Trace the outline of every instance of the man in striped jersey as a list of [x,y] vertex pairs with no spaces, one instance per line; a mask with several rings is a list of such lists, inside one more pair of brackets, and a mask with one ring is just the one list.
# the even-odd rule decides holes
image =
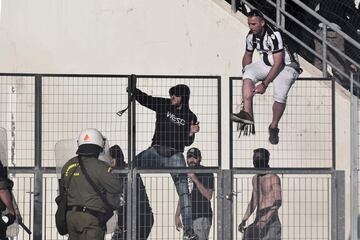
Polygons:
[[[269,84],[273,81],[273,93],[274,103],[272,108],[273,112],[272,122],[269,126],[269,140],[271,144],[278,144],[279,140],[279,131],[278,124],[282,116],[286,106],[287,95],[292,85],[301,72],[300,66],[298,62],[297,55],[290,53],[284,43],[280,32],[267,24],[261,12],[257,10],[253,10],[248,13],[248,23],[250,30],[246,38],[246,50],[242,60],[243,70],[243,83],[242,87],[243,109],[238,113],[232,115],[232,121],[239,122],[245,124],[254,124],[253,109],[253,98],[255,94],[264,94]],[[261,61],[256,62],[252,62],[253,53],[255,49],[259,52]],[[261,83],[256,85],[259,81]]]

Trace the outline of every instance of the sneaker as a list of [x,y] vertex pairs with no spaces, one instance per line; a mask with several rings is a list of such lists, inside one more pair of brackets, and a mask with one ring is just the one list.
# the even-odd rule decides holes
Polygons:
[[269,131],[269,142],[274,145],[277,144],[278,144],[279,140],[279,135],[278,137],[279,132],[279,128],[271,128],[271,124],[268,129]]
[[234,112],[231,116],[231,120],[235,122],[242,122],[248,124],[254,124],[254,121],[252,116],[248,113],[243,110],[239,111],[241,112],[234,114]]
[[198,237],[194,232],[192,228],[191,230],[185,231],[183,236],[183,240],[198,240]]

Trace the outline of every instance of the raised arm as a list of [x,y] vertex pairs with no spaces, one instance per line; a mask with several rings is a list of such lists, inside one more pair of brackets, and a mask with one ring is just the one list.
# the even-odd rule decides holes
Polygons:
[[154,111],[156,111],[162,107],[167,106],[165,105],[170,104],[169,100],[164,98],[155,97],[148,95],[137,88],[134,91],[135,100],[139,102],[142,105]]
[[189,124],[189,130],[187,139],[185,143],[185,146],[189,146],[194,142],[195,138],[195,134],[199,132],[200,130],[200,123],[198,122],[197,117],[194,113],[192,117],[192,118]]

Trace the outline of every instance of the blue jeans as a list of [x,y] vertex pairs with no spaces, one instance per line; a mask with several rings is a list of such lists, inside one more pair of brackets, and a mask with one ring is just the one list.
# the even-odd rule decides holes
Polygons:
[[[141,168],[155,168],[178,167],[186,167],[185,159],[182,153],[177,153],[169,157],[165,157],[158,154],[154,147],[150,147],[142,152],[136,156],[135,166]],[[191,200],[189,192],[186,173],[170,173],[171,176],[174,182],[180,201],[180,211],[184,228],[184,232],[185,231],[192,229],[192,207]]]
[[198,240],[208,240],[209,238],[209,234],[212,223],[211,221],[212,220],[207,217],[200,217],[193,220],[193,227],[194,231],[197,235],[198,236]]

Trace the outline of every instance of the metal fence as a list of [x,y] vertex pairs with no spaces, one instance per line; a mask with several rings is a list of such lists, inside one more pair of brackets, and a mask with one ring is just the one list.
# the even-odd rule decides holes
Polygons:
[[[328,78],[299,78],[290,91],[285,112],[279,124],[280,134],[279,132],[280,145],[271,145],[268,141],[268,127],[272,119],[272,106],[273,102],[272,93],[272,85],[269,86],[265,94],[254,96],[254,117],[256,129],[255,135],[245,136],[240,136],[235,123],[230,123],[231,132],[230,139],[231,166],[245,168],[252,167],[252,161],[248,161],[252,158],[252,150],[259,147],[265,147],[271,152],[272,158],[272,167],[281,168],[319,168],[335,169],[335,126],[334,83],[332,79]],[[242,78],[230,78],[230,112],[235,113],[240,111],[242,100],[241,92],[242,84]]]
[[[96,127],[102,131],[111,144],[118,144],[124,149],[125,159],[134,159],[136,155],[150,145],[154,127],[154,114],[137,103],[131,101],[129,110],[120,117],[115,113],[129,105],[129,96],[125,89],[135,78],[140,89],[153,96],[167,97],[170,86],[183,83],[191,87],[190,109],[198,116],[201,128],[193,145],[202,150],[203,159],[202,164],[208,169],[192,170],[198,173],[211,171],[215,176],[215,191],[211,201],[213,212],[212,226],[209,239],[238,239],[242,236],[236,229],[246,208],[252,187],[250,178],[259,172],[253,170],[247,160],[251,158],[251,150],[258,145],[267,146],[272,153],[273,173],[281,176],[282,192],[284,201],[280,211],[280,218],[282,225],[283,239],[341,239],[342,215],[343,197],[343,176],[339,176],[334,167],[333,118],[333,83],[328,80],[318,81],[302,80],[297,82],[291,94],[291,103],[284,117],[280,140],[286,143],[282,147],[274,148],[266,145],[266,123],[270,115],[269,96],[263,96],[264,100],[256,102],[255,110],[258,114],[256,118],[257,134],[248,139],[238,138],[235,130],[231,128],[230,151],[231,170],[222,170],[221,147],[221,82],[218,76],[145,76],[123,75],[60,75],[2,74],[0,78],[0,127],[6,128],[10,171],[15,182],[14,191],[24,218],[24,222],[34,233],[30,237],[22,230],[16,239],[67,239],[57,234],[54,221],[58,183],[54,150],[56,143],[63,139],[75,139],[80,130],[89,127]],[[124,170],[127,174],[128,209],[132,214],[127,215],[129,237],[136,239],[136,221],[140,216],[136,212],[136,177],[140,172],[155,218],[149,239],[181,239],[181,234],[175,230],[174,217],[178,198],[169,172],[188,173],[189,169],[166,169],[146,170],[132,169],[130,160],[130,169]],[[241,86],[240,78],[231,78],[230,83],[234,98],[230,97],[230,103],[241,103],[241,97],[237,93]],[[317,138],[303,142],[308,136],[299,136],[294,124],[302,130],[307,129],[310,134],[314,134]],[[314,90],[318,83],[330,88],[320,94]],[[303,115],[308,115],[305,122],[298,122]],[[316,115],[308,114],[310,108]],[[111,234],[107,234],[105,239],[111,239]]]
[[[334,224],[335,219],[343,217],[341,211],[337,213],[331,210],[340,207],[344,204],[344,199],[338,198],[341,193],[335,186],[335,177],[339,183],[344,184],[342,177],[336,175],[336,173],[332,174],[315,172],[311,175],[311,171],[300,172],[294,171],[289,171],[273,170],[267,173],[277,175],[280,179],[281,183],[282,205],[279,210],[281,226],[281,239],[342,239],[344,223],[340,221],[336,221],[341,225]],[[240,239],[241,233],[235,231],[236,227],[241,221],[251,197],[252,185],[252,178],[256,172],[250,175],[243,171],[239,170],[234,176],[234,189],[236,194],[234,203],[233,214],[235,219],[234,224],[234,239]],[[248,222],[250,223],[254,221],[254,215]]]

